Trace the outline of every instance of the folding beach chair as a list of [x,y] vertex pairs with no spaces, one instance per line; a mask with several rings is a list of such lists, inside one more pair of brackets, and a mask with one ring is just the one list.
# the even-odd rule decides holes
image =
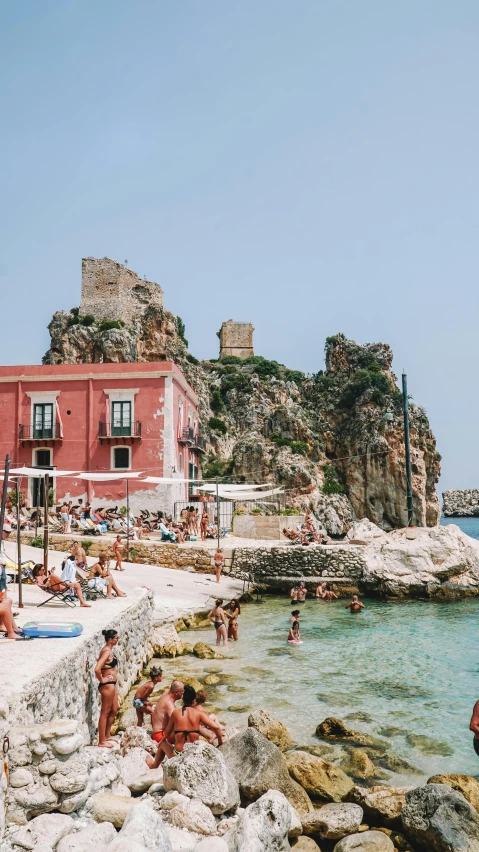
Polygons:
[[88,577],[77,565],[76,570],[76,577],[81,587],[82,593],[86,600],[96,600],[98,597],[106,599],[106,594],[104,590],[101,590],[94,587],[90,587],[88,584]]
[[36,584],[40,589],[49,595],[49,597],[36,606],[40,607],[54,600],[58,602],[74,608],[76,605],[75,603],[76,597],[75,593],[68,587],[62,590],[58,586],[54,585],[53,587]]

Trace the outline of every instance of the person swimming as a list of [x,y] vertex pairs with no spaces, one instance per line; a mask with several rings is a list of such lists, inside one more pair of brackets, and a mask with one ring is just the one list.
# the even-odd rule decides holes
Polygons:
[[349,609],[351,613],[357,613],[361,611],[361,609],[365,608],[364,603],[360,602],[357,595],[353,595],[352,600],[344,609]]
[[299,621],[295,620],[291,626],[290,629],[287,642],[295,644],[301,644],[302,642],[300,635]]

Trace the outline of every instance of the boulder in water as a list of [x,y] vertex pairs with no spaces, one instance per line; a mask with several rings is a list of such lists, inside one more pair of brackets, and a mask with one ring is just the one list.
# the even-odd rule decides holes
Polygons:
[[300,784],[303,788],[312,798],[327,801],[339,802],[347,796],[354,786],[353,782],[342,769],[306,752],[300,751],[294,751],[286,754],[285,759],[290,774],[295,781]]
[[265,710],[257,710],[250,714],[248,718],[248,726],[256,729],[275,745],[282,751],[292,747],[293,741],[287,728],[280,722],[276,720]]

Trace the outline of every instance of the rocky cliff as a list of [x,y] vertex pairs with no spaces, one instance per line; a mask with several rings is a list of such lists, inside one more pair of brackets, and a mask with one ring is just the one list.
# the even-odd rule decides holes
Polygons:
[[[210,447],[204,474],[253,481],[270,481],[285,488],[288,506],[300,509],[311,508],[330,534],[339,535],[347,531],[355,519],[366,517],[386,530],[407,525],[401,395],[391,368],[392,352],[386,343],[360,345],[339,334],[326,339],[326,368],[311,377],[255,355],[242,361],[234,356],[199,363],[188,351],[182,321],[163,308],[139,303],[135,318],[127,327],[121,319],[104,322],[89,316],[80,316],[78,309],[56,312],[50,324],[51,344],[43,363],[84,363],[176,360],[199,396],[203,431]],[[433,526],[438,522],[440,511],[435,488],[440,472],[440,460],[426,414],[420,407],[411,403],[410,412],[415,524]]]
[[446,516],[461,517],[459,516],[474,517],[479,517],[479,489],[468,489],[466,490],[450,490],[443,492],[443,511]]

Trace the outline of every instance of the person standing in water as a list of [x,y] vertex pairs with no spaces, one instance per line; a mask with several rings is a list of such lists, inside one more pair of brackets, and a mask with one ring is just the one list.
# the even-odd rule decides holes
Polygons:
[[304,582],[301,581],[297,591],[297,602],[300,603],[304,603],[306,599],[306,596],[308,592]]
[[214,561],[216,576],[216,582],[219,583],[224,562],[224,557],[223,553],[222,548],[218,547],[214,557]]
[[228,639],[233,639],[234,641],[238,641],[238,624],[237,619],[241,612],[240,605],[236,599],[232,599],[225,613],[228,620]]
[[353,595],[352,600],[344,609],[349,609],[351,613],[357,613],[361,611],[361,610],[365,608],[364,603],[360,602],[357,595]]
[[208,619],[213,622],[216,632],[216,645],[220,645],[222,639],[225,646],[228,642],[227,629],[227,622],[225,613],[222,607],[223,599],[216,599],[215,606],[208,615]]
[[[172,712],[166,728],[164,738],[158,748],[154,761],[148,757],[147,762],[150,768],[158,768],[165,756],[169,758],[179,755],[186,744],[197,741],[200,736],[200,725],[210,728],[215,733],[219,745],[223,744],[222,731],[220,725],[215,723],[201,707],[195,706],[197,694],[193,687],[186,685],[184,689],[183,700],[183,707]],[[170,737],[174,738],[173,745],[168,741]]]
[[296,605],[298,602],[298,588],[295,584],[295,586],[293,586],[290,592],[290,595],[291,605]]
[[326,583],[326,587],[322,597],[326,602],[330,602],[334,599],[337,599],[338,597],[331,589],[330,585]]
[[116,630],[111,629],[101,631],[106,641],[98,659],[94,672],[99,682],[99,688],[101,699],[101,708],[98,726],[99,741],[97,745],[101,748],[113,748],[116,742],[110,738],[111,727],[118,711],[117,681],[118,675],[117,669],[118,661],[113,649],[118,641],[118,634]]
[[290,623],[291,627],[297,621],[299,625],[299,618],[301,614],[300,610],[296,609],[291,612]]
[[472,715],[470,723],[470,729],[474,734],[473,743],[473,747],[475,752],[479,757],[479,699],[474,706]]

